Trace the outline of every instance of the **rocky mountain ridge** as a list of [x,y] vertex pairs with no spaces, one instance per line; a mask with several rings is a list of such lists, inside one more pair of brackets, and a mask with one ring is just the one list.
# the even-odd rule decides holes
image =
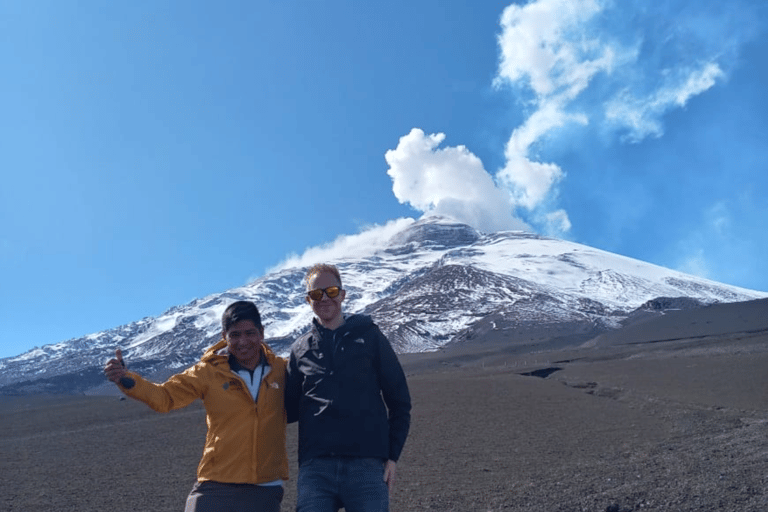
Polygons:
[[[431,351],[450,343],[475,339],[489,334],[506,336],[510,343],[531,346],[582,342],[621,326],[623,321],[647,311],[688,308],[714,303],[747,301],[764,297],[768,294],[721,284],[574,243],[523,232],[480,233],[469,226],[434,216],[414,223],[390,239],[384,249],[366,258],[350,258],[334,261],[342,273],[347,294],[345,312],[371,314],[400,353]],[[103,384],[100,368],[119,346],[131,367],[149,376],[166,375],[196,362],[204,350],[220,338],[220,313],[234,300],[254,300],[261,310],[268,342],[278,354],[286,354],[291,342],[306,329],[312,315],[304,300],[303,279],[306,268],[287,268],[264,276],[247,285],[176,306],[155,318],[147,318],[102,332],[37,348],[15,357],[0,359],[0,393],[83,393]]]

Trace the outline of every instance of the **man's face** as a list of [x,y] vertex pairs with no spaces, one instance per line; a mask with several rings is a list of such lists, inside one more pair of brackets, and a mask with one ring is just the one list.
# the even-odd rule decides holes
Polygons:
[[[333,298],[329,298],[327,294],[323,293],[321,298],[317,300],[308,299],[313,311],[322,324],[326,326],[337,324],[342,316],[342,312],[341,305],[345,297],[345,293],[342,289],[339,294]],[[333,273],[327,272],[321,272],[316,274],[309,280],[307,291],[319,289],[325,289],[329,287],[340,287],[340,283]]]
[[263,341],[263,334],[262,330],[256,327],[255,323],[251,320],[242,320],[232,325],[226,334],[226,338],[229,351],[237,360],[241,365],[250,368],[259,362],[261,351],[261,345]]

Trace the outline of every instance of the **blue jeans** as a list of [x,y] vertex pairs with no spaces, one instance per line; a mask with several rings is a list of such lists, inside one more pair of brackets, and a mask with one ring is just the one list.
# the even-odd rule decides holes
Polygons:
[[387,486],[383,479],[384,473],[384,460],[376,458],[332,457],[323,457],[306,460],[300,465],[297,486],[297,512],[336,512],[343,507],[348,512],[389,512],[389,496]]

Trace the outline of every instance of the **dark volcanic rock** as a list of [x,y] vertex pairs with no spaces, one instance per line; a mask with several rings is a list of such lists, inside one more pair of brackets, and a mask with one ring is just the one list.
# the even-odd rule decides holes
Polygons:
[[466,224],[456,223],[447,223],[435,217],[435,222],[430,222],[429,219],[414,224],[391,238],[389,245],[394,248],[414,244],[424,247],[429,247],[443,249],[463,246],[472,244],[480,238],[480,234],[474,229]]

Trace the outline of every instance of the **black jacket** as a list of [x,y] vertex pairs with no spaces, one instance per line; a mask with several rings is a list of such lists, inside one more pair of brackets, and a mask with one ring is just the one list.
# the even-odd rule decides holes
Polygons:
[[314,319],[312,329],[295,341],[291,348],[286,389],[286,409],[289,421],[299,421],[299,462],[318,457],[329,456],[376,457],[398,461],[409,430],[411,405],[409,392],[404,372],[388,340],[368,316],[354,315],[347,318],[344,324],[334,331],[323,328]]

